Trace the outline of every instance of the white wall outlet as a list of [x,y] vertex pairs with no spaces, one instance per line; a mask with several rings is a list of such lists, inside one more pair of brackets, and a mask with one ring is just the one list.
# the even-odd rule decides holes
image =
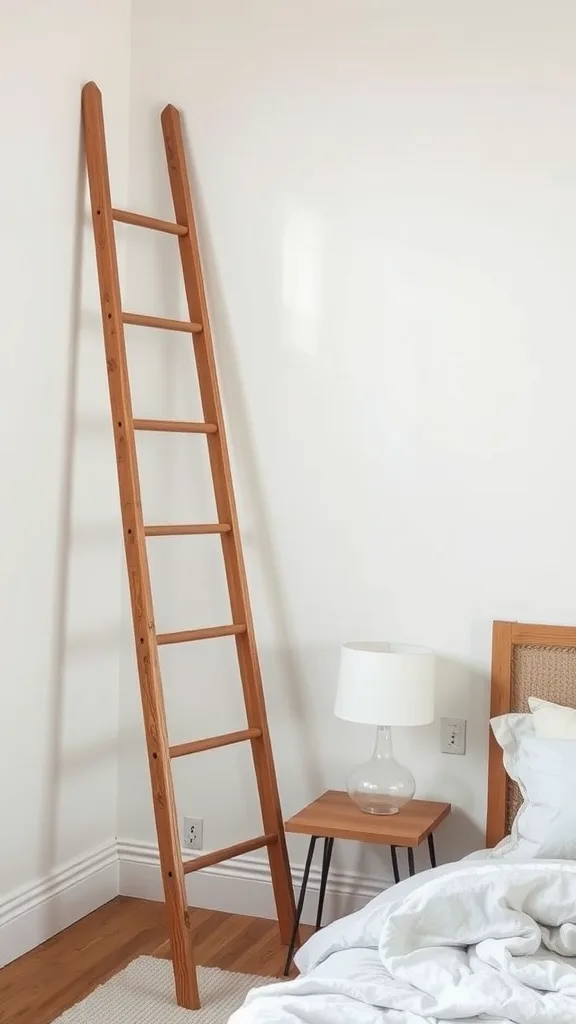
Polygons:
[[203,847],[203,819],[188,817],[184,817],[183,842],[184,847],[194,850],[201,850]]
[[462,719],[448,718],[441,718],[441,752],[449,754],[458,754],[463,755],[466,751],[466,720]]

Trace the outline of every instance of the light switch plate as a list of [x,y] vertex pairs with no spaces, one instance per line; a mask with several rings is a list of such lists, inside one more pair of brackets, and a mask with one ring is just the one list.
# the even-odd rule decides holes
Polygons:
[[466,720],[453,718],[443,718],[440,720],[441,728],[441,753],[465,755],[466,750]]
[[183,826],[183,845],[187,848],[200,851],[203,847],[203,819],[188,817],[184,817]]

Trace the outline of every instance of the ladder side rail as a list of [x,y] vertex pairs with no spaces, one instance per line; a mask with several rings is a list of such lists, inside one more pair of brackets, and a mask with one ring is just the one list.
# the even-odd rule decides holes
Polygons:
[[101,94],[95,83],[87,83],[82,92],[83,131],[90,192],[114,438],[115,443],[125,551],[128,571],[137,660],[162,875],[171,932],[177,1000],[180,1005],[193,1009],[200,1006],[192,949],[190,925],[170,763],[165,709],[162,693],[144,529],[121,305],[119,278],[111,203]]
[[229,523],[233,529],[221,537],[233,622],[245,625],[247,629],[236,638],[239,666],[249,728],[261,729],[261,736],[251,742],[256,777],[265,833],[278,835],[278,841],[268,849],[281,941],[289,943],[295,917],[295,903],[261,677],[240,538],[219,388],[193,208],[190,191],[180,116],[176,108],[169,104],[162,112],[161,119],[176,221],[188,225],[188,232],[178,240],[190,321],[202,323],[203,332],[192,336],[204,419],[217,425],[217,431],[207,437],[209,455],[219,522]]

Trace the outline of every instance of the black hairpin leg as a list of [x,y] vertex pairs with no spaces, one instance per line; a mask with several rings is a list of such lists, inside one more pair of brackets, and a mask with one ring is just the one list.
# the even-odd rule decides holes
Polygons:
[[288,975],[290,968],[294,951],[298,929],[303,908],[310,869],[316,842],[318,837],[312,835],[310,842],[304,869],[301,889],[296,912],[296,916],[290,943],[284,969],[284,976]]
[[412,876],[415,874],[414,859],[414,853],[412,848],[408,846],[407,851],[408,863],[409,871],[409,875]]
[[433,834],[431,833],[428,837],[428,845],[431,867],[434,868],[437,866],[436,859],[435,851]]
[[321,879],[318,903],[316,923],[316,931],[321,928],[322,915],[332,853],[334,842],[334,838],[324,838],[324,844]]
[[400,881],[400,877],[398,863],[396,847],[395,845],[391,845],[390,849],[391,851],[391,857],[393,870],[394,880],[396,884]]

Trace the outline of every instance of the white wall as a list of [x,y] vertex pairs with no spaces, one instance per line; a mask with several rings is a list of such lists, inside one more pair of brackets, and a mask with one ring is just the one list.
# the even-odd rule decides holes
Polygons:
[[[456,809],[437,844],[446,860],[480,842],[484,813],[490,623],[494,617],[573,622],[574,379],[573,304],[576,145],[573,138],[575,9],[564,0],[471,4],[450,0],[313,0],[305,5],[234,0],[132,0],[115,1],[3,0],[0,69],[4,150],[0,187],[3,303],[1,431],[2,686],[0,690],[0,939],[10,930],[10,956],[115,891],[115,835],[120,835],[124,890],[154,892],[153,825],[126,601],[121,609],[116,487],[92,250],[79,154],[79,86],[93,76],[104,90],[114,198],[125,202],[130,121],[130,206],[171,215],[157,118],[163,101],[176,102],[185,112],[198,197],[204,254],[260,649],[285,814],[330,786],[341,787],[349,764],[363,757],[372,740],[366,730],[334,720],[332,704],[339,645],[344,639],[389,637],[432,645],[443,656],[438,713],[469,718],[468,755],[461,760],[440,755],[437,727],[397,735],[397,750],[415,769],[420,795],[452,800]],[[162,652],[173,741],[238,727],[243,720],[235,663],[228,640]],[[151,541],[159,629],[226,621],[228,613],[216,538]],[[252,834],[260,828],[247,750],[231,749],[176,766],[180,812],[204,817],[206,849]],[[142,441],[144,502],[149,520],[201,520],[213,514],[202,438],[146,438]],[[129,339],[136,409],[151,415],[194,415],[197,405],[185,339],[132,330]],[[177,314],[181,301],[174,241],[119,230],[121,252],[128,243],[125,307]],[[239,875],[217,873],[192,880],[191,899],[252,910],[262,862],[256,854]],[[339,888],[369,892],[391,876],[385,852],[340,846],[334,857]],[[119,803],[117,824],[118,656],[121,641]],[[304,843],[293,842],[293,863],[302,863]]]
[[[438,837],[445,860],[481,844],[485,811],[488,685],[491,621],[498,618],[574,622],[574,436],[576,171],[574,132],[576,9],[566,1],[465,4],[455,0],[314,0],[308,4],[189,0],[135,0],[133,12],[131,205],[170,216],[157,117],[163,101],[180,105],[186,118],[199,210],[207,281],[234,461],[249,574],[284,809],[287,815],[327,787],[342,787],[348,765],[363,757],[372,740],[368,730],[336,721],[331,714],[339,644],[346,639],[389,638],[431,645],[441,654],[438,714],[468,718],[468,752],[464,759],[439,754],[439,727],[397,733],[397,751],[416,771],[419,796],[453,801],[455,812]],[[163,651],[172,734],[176,741],[236,727],[243,721],[229,640]],[[205,818],[206,849],[259,832],[246,752],[235,748],[176,765],[180,811]],[[157,540],[153,553],[160,630],[227,621],[217,539]],[[210,512],[202,439],[149,438],[145,444],[145,505],[152,520],[195,521]],[[131,343],[137,408],[146,414],[193,415],[198,398],[189,391],[186,341],[141,335]],[[131,651],[127,649],[121,676],[120,832],[144,849],[154,838]],[[177,263],[170,239],[129,248],[128,307],[178,315]],[[377,881],[391,876],[386,854],[339,846],[335,866]],[[291,843],[294,862],[303,861],[303,841]]]
[[118,655],[120,610],[120,562],[117,496],[91,232],[85,204],[84,169],[80,151],[80,87],[86,79],[96,78],[105,94],[112,177],[119,202],[126,197],[128,145],[129,0],[1,0],[0,95],[3,146],[0,176],[0,276],[2,295],[2,343],[0,347],[0,481],[1,650],[0,659],[0,964],[116,892],[115,844],[117,812]]

